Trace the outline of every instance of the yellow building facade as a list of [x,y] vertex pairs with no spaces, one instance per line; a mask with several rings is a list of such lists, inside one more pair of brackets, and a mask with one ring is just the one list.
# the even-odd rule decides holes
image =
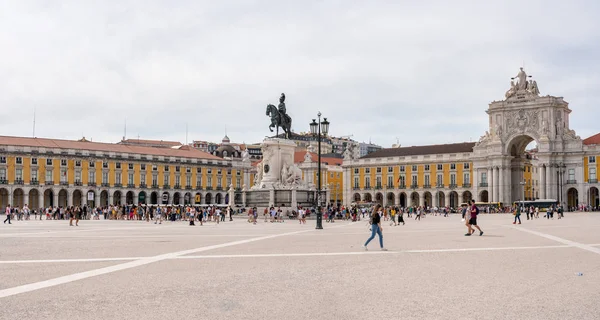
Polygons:
[[[73,141],[35,138],[0,137],[0,208],[10,204],[17,207],[28,203],[31,208],[54,206],[105,206],[113,204],[164,204],[199,205],[236,203],[241,206],[241,192],[250,170],[233,162],[191,148],[183,147],[179,149],[144,147],[137,147],[82,141]],[[230,201],[230,196],[234,196],[234,201]]]

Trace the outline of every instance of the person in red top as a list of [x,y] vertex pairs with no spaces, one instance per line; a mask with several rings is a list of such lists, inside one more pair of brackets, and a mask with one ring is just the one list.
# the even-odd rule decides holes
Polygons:
[[471,236],[474,232],[473,226],[480,231],[480,236],[484,235],[483,234],[483,232],[477,224],[477,216],[479,212],[479,210],[475,204],[475,200],[471,200],[470,215],[470,217],[467,224],[468,230],[467,234],[464,235],[467,236]]

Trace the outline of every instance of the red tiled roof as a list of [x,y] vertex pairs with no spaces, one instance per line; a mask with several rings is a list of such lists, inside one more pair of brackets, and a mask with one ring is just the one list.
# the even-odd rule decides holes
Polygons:
[[[321,156],[321,163],[324,163],[330,165],[337,165],[341,166],[344,160],[340,158],[328,157]],[[294,161],[295,163],[299,163],[304,162],[304,157],[306,153],[306,151],[296,151],[294,155]],[[311,156],[311,158],[313,162],[317,162],[318,160],[318,154],[317,154],[313,152],[309,152]]]
[[457,153],[465,153],[472,152],[476,143],[468,142],[462,143],[446,144],[434,145],[416,146],[396,148],[389,148],[378,150],[363,157],[360,159],[373,158],[404,156],[423,155]]
[[49,148],[71,149],[108,152],[115,152],[137,154],[143,154],[157,156],[167,156],[215,160],[222,160],[222,159],[205,152],[192,148],[184,148],[180,149],[174,148],[163,148],[143,146],[82,141],[41,138],[13,137],[14,136],[0,136],[0,145],[13,146],[23,146]]
[[600,144],[600,133],[598,133],[583,140],[583,144],[586,145]]
[[180,142],[172,141],[157,140],[135,139],[126,139],[119,142],[123,144],[138,145],[158,145],[168,147],[178,146],[182,145]]

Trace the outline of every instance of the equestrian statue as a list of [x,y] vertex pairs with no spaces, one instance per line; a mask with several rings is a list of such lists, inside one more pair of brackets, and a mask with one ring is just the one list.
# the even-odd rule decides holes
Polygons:
[[273,128],[277,129],[276,130],[276,136],[279,135],[278,131],[280,126],[284,133],[284,138],[289,139],[291,138],[291,125],[292,121],[291,117],[287,114],[286,110],[285,101],[285,95],[286,94],[282,93],[280,98],[278,108],[271,104],[268,104],[266,110],[266,115],[271,117],[271,123],[269,127],[269,131],[273,132]]

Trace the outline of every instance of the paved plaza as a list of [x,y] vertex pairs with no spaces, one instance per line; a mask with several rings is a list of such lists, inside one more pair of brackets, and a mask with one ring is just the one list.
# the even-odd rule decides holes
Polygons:
[[418,222],[408,218],[406,225],[394,227],[384,223],[384,242],[389,251],[379,251],[376,238],[369,246],[370,252],[360,248],[370,233],[365,221],[324,223],[324,230],[314,230],[314,220],[302,226],[295,222],[249,224],[241,217],[232,222],[189,226],[184,222],[165,222],[161,225],[137,221],[81,221],[79,227],[68,227],[68,221],[26,221],[0,226],[0,304],[0,319],[402,319],[600,319],[600,213],[567,213],[564,219],[524,221],[522,225],[512,225],[512,215],[480,215],[480,224],[486,234],[482,236],[464,237],[465,229],[459,216],[429,216]]

